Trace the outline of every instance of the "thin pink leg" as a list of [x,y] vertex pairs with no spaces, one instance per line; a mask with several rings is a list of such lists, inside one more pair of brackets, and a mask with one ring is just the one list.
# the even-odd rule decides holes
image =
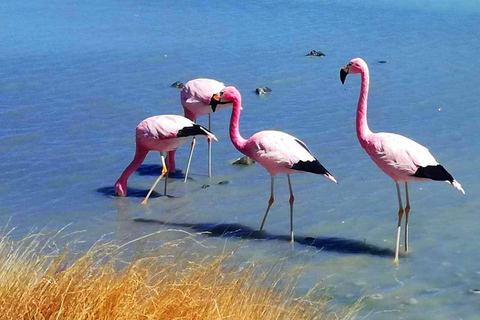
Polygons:
[[156,186],[163,176],[165,176],[167,173],[168,172],[163,154],[161,152],[162,170],[161,175],[160,175],[152,186],[144,200],[142,201],[142,205],[146,205],[151,194]]
[[274,202],[274,178],[275,177],[271,176],[271,194],[266,211],[261,224],[259,231],[262,231],[268,214],[271,207]]
[[190,168],[191,162],[193,155],[194,150],[196,143],[196,137],[193,137],[191,145],[191,148],[188,160],[187,167],[185,172],[184,183],[188,182],[187,181],[188,176]]
[[406,214],[405,227],[405,252],[409,253],[408,252],[409,232],[408,224],[409,220],[410,204],[409,200],[408,185],[406,181],[405,183],[406,199],[405,216]]
[[398,260],[399,254],[400,237],[401,231],[401,220],[403,216],[404,212],[404,211],[402,203],[400,190],[399,185],[396,181],[397,194],[399,203],[398,219],[397,232],[396,240],[395,253],[395,257],[394,261],[395,265],[399,265],[399,258]]
[[288,186],[289,184],[290,197],[289,201],[290,207],[290,229],[291,243],[293,246],[294,240],[293,221],[293,209],[294,199],[293,192],[291,184],[290,176],[291,175],[287,174]]
[[[210,179],[212,175],[212,142],[210,138],[209,137],[207,138],[208,144],[208,175]],[[211,114],[208,114],[208,128],[211,133]]]

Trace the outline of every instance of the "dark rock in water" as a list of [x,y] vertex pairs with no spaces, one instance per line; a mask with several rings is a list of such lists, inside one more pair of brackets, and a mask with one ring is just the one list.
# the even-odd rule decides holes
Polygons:
[[240,158],[233,162],[233,165],[245,165],[247,166],[252,165],[256,162],[254,160],[246,156],[244,156]]
[[225,185],[229,184],[229,181],[222,181],[218,182],[218,185]]
[[255,91],[257,95],[263,95],[268,94],[266,93],[273,91],[268,87],[262,86],[264,87],[257,87]]
[[211,185],[209,184],[205,184],[200,188],[205,189],[211,187]]
[[170,86],[176,88],[178,88],[179,89],[184,87],[186,86],[182,83],[178,81],[177,81]]
[[384,64],[388,62],[385,60],[380,60],[379,59],[378,63]]
[[310,51],[307,55],[306,53],[306,56],[314,56],[321,57],[326,55],[322,52],[314,50]]

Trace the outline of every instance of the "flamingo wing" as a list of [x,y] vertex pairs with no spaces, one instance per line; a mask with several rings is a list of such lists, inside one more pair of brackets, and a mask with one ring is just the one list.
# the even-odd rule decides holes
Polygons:
[[199,135],[206,135],[216,140],[215,136],[205,128],[182,116],[176,115],[161,115],[148,118],[140,123],[139,127],[143,129],[144,134],[155,139],[164,139],[185,137]]
[[325,175],[329,179],[336,182],[332,175],[328,172],[312,154],[305,143],[299,139],[293,136],[283,132],[271,130],[263,131],[256,134],[249,139],[253,144],[253,148],[254,160],[266,167],[268,171],[283,172],[288,173],[288,170],[302,171]]

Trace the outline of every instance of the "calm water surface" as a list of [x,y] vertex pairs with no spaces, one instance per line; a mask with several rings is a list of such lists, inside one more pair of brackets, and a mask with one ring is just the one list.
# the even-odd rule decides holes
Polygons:
[[[480,5],[475,1],[367,1],[361,4],[356,1],[225,1],[207,5],[192,1],[59,1],[41,2],[29,0],[20,2],[4,1],[0,5],[0,224],[18,227],[14,234],[19,238],[33,228],[59,229],[69,224],[68,232],[83,230],[82,239],[91,244],[106,233],[121,243],[163,228],[191,231],[212,230],[209,224],[234,224],[242,230],[257,229],[268,201],[270,178],[261,166],[241,167],[230,165],[239,155],[228,139],[229,110],[213,115],[213,129],[220,141],[213,146],[214,176],[210,182],[207,176],[206,142],[200,141],[194,158],[192,179],[187,185],[178,180],[168,185],[172,198],[154,197],[147,207],[141,205],[142,196],[156,177],[147,171],[131,176],[128,187],[141,191],[125,199],[112,196],[113,184],[134,154],[134,128],[142,119],[155,114],[181,113],[178,90],[169,85],[178,80],[184,82],[197,77],[212,77],[237,86],[243,94],[244,106],[240,128],[245,138],[262,129],[280,129],[302,138],[341,184],[335,185],[316,175],[293,175],[295,197],[295,230],[299,241],[292,250],[288,242],[288,189],[285,176],[276,178],[276,202],[267,221],[268,240],[195,236],[212,247],[237,247],[238,262],[261,260],[274,263],[281,260],[285,269],[305,268],[299,283],[299,293],[305,292],[316,282],[323,281],[340,306],[370,294],[362,314],[368,319],[479,319],[480,296],[469,292],[480,287],[478,236],[480,148],[480,106],[478,57],[480,50]],[[465,197],[445,183],[411,184],[411,254],[396,269],[392,264],[397,208],[395,184],[374,165],[359,145],[355,134],[355,111],[361,78],[350,75],[343,87],[338,78],[339,69],[357,55],[369,62],[371,77],[369,119],[372,130],[398,132],[427,145],[439,161],[462,183],[467,193]],[[178,167],[185,167],[189,147],[184,145],[178,152]],[[268,86],[273,90],[268,97],[259,98],[253,92],[257,86]],[[151,153],[145,163],[148,169],[159,163],[158,153]],[[303,55],[313,49],[325,52],[326,58],[308,58]],[[303,244],[306,236],[316,240],[313,247]]]

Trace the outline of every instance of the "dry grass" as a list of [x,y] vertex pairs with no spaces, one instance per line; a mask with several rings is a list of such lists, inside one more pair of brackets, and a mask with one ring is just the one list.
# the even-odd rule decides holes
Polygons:
[[[141,258],[135,257],[127,263],[121,262],[121,247],[110,244],[97,244],[87,252],[76,258],[66,250],[51,249],[51,241],[40,235],[31,235],[20,241],[12,241],[5,233],[0,239],[0,319],[195,319],[335,319],[353,319],[358,309],[357,304],[337,314],[327,313],[327,300],[318,297],[314,290],[302,297],[294,296],[294,282],[289,285],[279,284],[280,275],[270,276],[259,274],[253,266],[243,268],[228,263],[228,255],[192,260],[190,255],[166,256],[158,253],[153,257]],[[160,250],[169,250],[167,245]]]

